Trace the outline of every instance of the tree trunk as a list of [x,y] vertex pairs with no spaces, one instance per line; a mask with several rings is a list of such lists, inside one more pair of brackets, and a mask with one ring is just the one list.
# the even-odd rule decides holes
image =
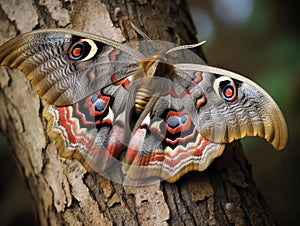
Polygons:
[[[33,89],[28,80],[20,72],[0,68],[0,120],[1,130],[6,136],[28,185],[35,203],[38,220],[40,225],[60,225],[64,224],[77,225],[227,225],[275,225],[273,217],[263,198],[257,188],[253,180],[250,166],[246,160],[239,142],[228,145],[222,156],[214,161],[206,171],[189,173],[173,184],[163,182],[145,186],[124,186],[110,181],[98,175],[89,173],[75,160],[62,158],[58,156],[55,142],[46,136],[46,121],[41,115],[44,105]],[[136,39],[136,33],[128,26],[127,16],[137,26],[142,28],[151,38],[170,41],[182,44],[197,42],[194,36],[196,32],[184,0],[154,1],[138,0],[134,1],[116,0],[76,0],[70,1],[48,0],[6,1],[0,0],[0,44],[20,33],[43,27],[69,27],[87,31],[120,41]]]

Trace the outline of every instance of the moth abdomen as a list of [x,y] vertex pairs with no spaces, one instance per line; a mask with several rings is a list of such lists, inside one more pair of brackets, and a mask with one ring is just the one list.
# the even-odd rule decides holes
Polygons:
[[145,109],[145,107],[149,101],[152,96],[152,92],[147,88],[143,86],[141,86],[137,91],[135,97],[135,111],[138,115],[139,114]]

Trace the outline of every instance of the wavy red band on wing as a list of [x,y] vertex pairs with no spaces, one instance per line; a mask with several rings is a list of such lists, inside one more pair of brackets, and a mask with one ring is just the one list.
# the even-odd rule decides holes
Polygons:
[[125,132],[124,125],[118,124],[114,124],[110,133],[110,134],[106,147],[106,151],[113,156],[118,156],[122,150],[122,149],[124,145],[123,143],[125,138]]
[[176,150],[172,153],[166,149],[164,150],[156,150],[154,151],[150,154],[143,154],[143,152],[138,152],[138,150],[142,147],[140,146],[135,146],[131,151],[136,154],[134,155],[127,156],[125,157],[130,157],[131,161],[134,156],[134,165],[145,166],[152,165],[150,164],[156,165],[156,162],[163,162],[168,165],[172,167],[178,164],[183,160],[187,158],[189,158],[193,156],[197,158],[198,159],[202,154],[206,147],[210,142],[206,139],[200,136],[196,143],[193,144],[195,145],[190,145],[186,147],[181,146],[177,146],[174,150]]
[[73,120],[70,106],[66,107],[56,107],[57,111],[59,115],[58,119],[59,119],[57,128],[62,131],[62,134],[64,134],[63,130],[67,133],[64,142],[69,142],[68,146],[73,146],[71,147],[75,148],[79,146],[79,144],[88,147],[90,156],[98,156],[100,151],[100,150],[94,143],[92,138],[88,136],[87,135],[85,131],[79,129],[78,123],[77,123]]
[[116,61],[118,57],[116,57],[120,54],[120,50],[116,48],[114,48],[109,54],[109,60],[113,62],[114,61]]
[[199,111],[201,107],[205,105],[207,100],[206,101],[206,97],[203,95],[199,97],[196,102],[196,107],[198,110]]
[[117,85],[121,85],[126,89],[128,89],[129,84],[129,80],[128,77],[126,77],[117,81],[116,76],[115,78],[115,74],[112,74],[111,77],[112,82],[116,85],[119,86]]
[[194,78],[193,76],[193,81],[197,84],[201,82],[203,78],[202,77],[202,72],[198,71],[193,74]]
[[136,156],[144,141],[144,139],[146,135],[146,129],[144,128],[139,128],[139,130],[138,128],[132,137],[131,137],[126,154],[126,163],[129,164],[134,160]]

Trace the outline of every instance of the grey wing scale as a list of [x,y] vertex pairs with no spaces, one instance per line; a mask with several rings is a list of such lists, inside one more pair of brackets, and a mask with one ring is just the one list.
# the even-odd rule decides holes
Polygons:
[[[220,143],[228,143],[246,136],[259,136],[266,139],[269,142],[277,149],[282,150],[286,144],[288,131],[285,120],[279,108],[273,99],[259,86],[250,80],[238,74],[225,70],[205,65],[187,64],[175,64],[177,76],[174,81],[176,82],[178,87],[185,87],[184,82],[189,84],[187,89],[191,95],[185,95],[182,99],[185,106],[189,111],[193,121],[201,134],[203,136],[213,142]],[[201,73],[200,78],[195,78],[195,73]]]
[[24,72],[31,81],[40,96],[50,104],[60,106],[69,105],[74,103],[102,88],[131,74],[132,71],[143,55],[128,46],[119,43],[109,39],[83,32],[65,29],[47,29],[43,30],[35,31],[18,36],[1,46],[0,51],[0,60],[1,64],[12,68],[16,68]]

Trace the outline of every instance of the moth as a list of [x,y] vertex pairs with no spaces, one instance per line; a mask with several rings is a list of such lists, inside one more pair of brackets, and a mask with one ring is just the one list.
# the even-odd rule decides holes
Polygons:
[[48,135],[56,140],[60,155],[65,158],[74,157],[90,172],[97,172],[113,180],[111,173],[120,168],[130,179],[143,179],[153,177],[158,177],[169,182],[174,182],[187,172],[194,170],[204,171],[215,158],[221,155],[226,144],[247,136],[259,136],[266,139],[276,149],[283,150],[287,141],[287,128],[285,120],[275,101],[259,86],[250,80],[236,73],[207,65],[188,49],[198,45],[177,46],[171,43],[147,39],[133,44],[123,44],[107,38],[85,32],[67,29],[43,29],[19,35],[0,46],[0,65],[18,69],[24,73],[31,82],[40,97],[47,103],[43,113],[48,122]]

